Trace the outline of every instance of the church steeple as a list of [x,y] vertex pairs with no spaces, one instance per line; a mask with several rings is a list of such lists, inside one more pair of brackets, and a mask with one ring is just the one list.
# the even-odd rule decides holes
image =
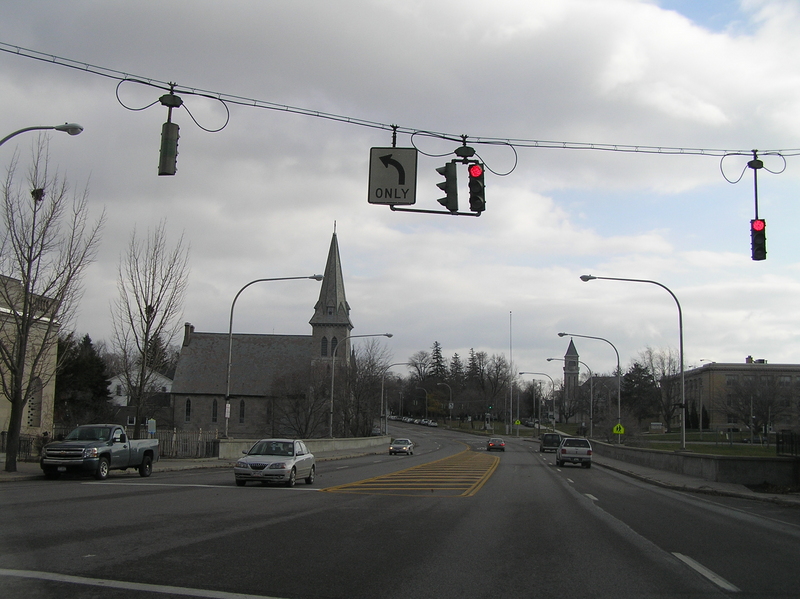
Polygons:
[[[313,329],[313,336],[318,357],[330,357],[338,344],[348,336],[353,327],[349,314],[350,307],[346,299],[341,263],[336,232],[334,231],[332,238],[318,300],[314,308],[315,312],[310,321]],[[346,346],[336,352],[337,358],[346,360],[349,358]]]

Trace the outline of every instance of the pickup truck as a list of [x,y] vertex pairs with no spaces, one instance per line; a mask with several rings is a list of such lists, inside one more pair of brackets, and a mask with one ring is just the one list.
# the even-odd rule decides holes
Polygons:
[[592,458],[592,448],[588,439],[575,437],[564,437],[561,442],[556,454],[556,465],[560,467],[567,463],[578,463],[587,468],[591,468]]
[[73,430],[62,440],[50,443],[43,448],[40,465],[46,478],[55,479],[65,472],[90,473],[98,480],[106,479],[111,469],[120,469],[137,468],[141,477],[148,477],[152,472],[153,463],[159,459],[158,439],[130,440],[121,426],[113,424],[94,424],[80,426]]

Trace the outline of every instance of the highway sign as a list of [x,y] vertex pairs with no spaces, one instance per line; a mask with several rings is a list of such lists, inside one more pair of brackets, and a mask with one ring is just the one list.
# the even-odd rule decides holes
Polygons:
[[400,204],[407,205],[415,204],[416,200],[417,160],[418,153],[416,148],[375,147],[370,150],[369,183],[368,202],[373,204],[396,205]]
[[625,429],[622,425],[618,423],[613,428],[613,434],[617,434],[620,435],[625,433]]

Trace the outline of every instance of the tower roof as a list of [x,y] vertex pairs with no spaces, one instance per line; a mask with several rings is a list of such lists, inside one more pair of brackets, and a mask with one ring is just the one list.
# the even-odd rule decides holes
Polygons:
[[334,231],[332,238],[318,301],[314,307],[315,312],[309,322],[313,325],[346,325],[349,330],[353,328],[349,315],[350,307],[346,298],[337,237]]
[[579,355],[572,339],[570,339],[570,342],[567,350],[565,354],[565,357],[573,357],[577,358]]

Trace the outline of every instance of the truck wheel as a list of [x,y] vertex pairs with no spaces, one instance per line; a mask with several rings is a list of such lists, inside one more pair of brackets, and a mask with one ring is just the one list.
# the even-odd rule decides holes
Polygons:
[[591,468],[591,462],[585,462],[585,467],[588,468],[586,469]]
[[142,461],[138,469],[139,475],[142,477],[149,477],[152,472],[152,458],[149,456],[145,456]]
[[557,467],[561,467],[563,466],[563,462],[559,460],[556,460],[556,463]]
[[289,479],[285,482],[287,487],[292,487],[295,485],[296,481],[296,469],[294,468],[293,467],[289,475]]
[[94,476],[98,480],[105,480],[108,476],[110,468],[109,462],[108,458],[101,457],[98,463],[97,469]]
[[235,481],[236,485],[241,487],[245,486],[246,482],[245,480],[241,479],[236,479]]
[[308,477],[305,478],[305,483],[308,485],[314,484],[313,483],[315,479],[315,466],[312,466]]

